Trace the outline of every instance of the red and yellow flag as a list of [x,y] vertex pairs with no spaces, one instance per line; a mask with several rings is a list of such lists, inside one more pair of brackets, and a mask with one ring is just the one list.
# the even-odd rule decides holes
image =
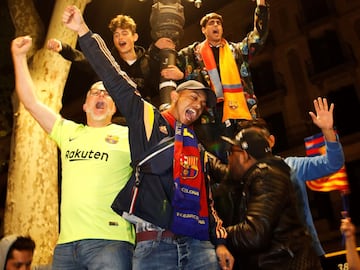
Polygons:
[[[307,187],[314,191],[318,191],[327,192],[337,190],[344,192],[349,192],[349,187],[345,165],[340,170],[336,172],[325,177],[320,178],[312,181],[306,181]],[[313,156],[323,155],[326,153],[325,144],[324,138],[322,133],[320,133],[310,136],[304,139],[306,151],[306,155],[310,157]]]

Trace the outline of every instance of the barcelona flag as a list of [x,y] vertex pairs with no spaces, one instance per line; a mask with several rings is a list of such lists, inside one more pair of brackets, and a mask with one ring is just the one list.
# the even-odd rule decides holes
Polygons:
[[[314,191],[318,191],[327,192],[337,190],[344,192],[349,192],[349,187],[345,165],[340,170],[336,172],[325,177],[320,178],[312,181],[306,181],[307,187]],[[304,139],[306,151],[306,155],[310,157],[314,156],[323,155],[326,153],[324,137],[322,133],[319,133],[312,136],[310,136]]]

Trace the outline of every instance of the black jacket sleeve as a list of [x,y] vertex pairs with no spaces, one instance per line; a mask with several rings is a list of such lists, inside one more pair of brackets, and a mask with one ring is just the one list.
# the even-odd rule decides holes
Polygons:
[[245,178],[246,182],[244,189],[241,195],[242,199],[240,211],[242,216],[237,224],[228,227],[227,230],[229,235],[228,239],[232,247],[240,253],[258,252],[269,247],[276,227],[279,222],[281,214],[283,216],[283,209],[289,201],[289,190],[292,186],[288,175],[277,170],[263,163],[256,165],[256,168],[252,170],[251,174],[247,174]]
[[82,72],[86,73],[87,75],[91,77],[93,82],[98,81],[100,80],[96,73],[93,69],[88,61],[82,52],[78,50],[73,48],[68,44],[62,42],[62,49],[59,53],[63,58],[69,61],[71,61],[74,67]]

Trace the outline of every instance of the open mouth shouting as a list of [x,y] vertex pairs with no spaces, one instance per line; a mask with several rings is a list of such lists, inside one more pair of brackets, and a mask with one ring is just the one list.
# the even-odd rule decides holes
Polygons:
[[185,111],[185,116],[186,120],[190,122],[190,123],[194,122],[197,118],[197,113],[194,109],[190,108]]
[[105,102],[103,101],[100,101],[96,102],[95,106],[97,110],[98,109],[105,109]]
[[120,47],[125,47],[126,45],[126,41],[120,41],[119,44]]

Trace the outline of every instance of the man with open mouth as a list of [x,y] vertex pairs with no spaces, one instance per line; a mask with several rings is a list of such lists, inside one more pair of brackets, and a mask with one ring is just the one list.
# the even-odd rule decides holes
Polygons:
[[[184,48],[179,51],[179,56],[184,74],[184,79],[195,79],[212,88],[217,97],[217,105],[212,114],[202,116],[200,121],[203,125],[196,125],[195,129],[201,142],[206,145],[208,149],[224,161],[226,160],[224,145],[220,138],[221,135],[233,136],[236,132],[236,123],[242,119],[248,120],[258,117],[257,102],[253,87],[249,63],[254,56],[262,47],[267,37],[269,30],[269,5],[266,0],[256,0],[256,7],[254,17],[254,27],[241,42],[234,42],[228,41],[223,38],[223,17],[219,14],[213,12],[205,15],[200,21],[201,30],[205,38],[203,42],[196,42]],[[211,146],[216,146],[212,151]]]
[[119,191],[125,186],[132,172],[130,164],[130,151],[128,141],[128,128],[111,122],[116,109],[114,102],[101,81],[94,83],[88,91],[82,108],[86,114],[86,124],[78,123],[64,118],[58,113],[40,101],[36,94],[38,91],[29,71],[26,55],[32,46],[32,38],[28,36],[21,36],[14,39],[11,46],[15,75],[15,86],[19,99],[26,109],[56,144],[61,152],[61,180],[60,231],[52,262],[52,269],[116,269],[131,270],[135,238],[135,232],[132,224],[114,212],[110,206]]
[[[226,232],[213,207],[208,180],[196,136],[192,126],[206,108],[216,106],[216,96],[212,90],[196,80],[189,80],[179,85],[171,93],[171,106],[166,110],[161,112],[143,99],[134,93],[136,86],[110,55],[103,39],[98,35],[91,32],[84,21],[80,11],[76,6],[68,6],[63,14],[62,20],[65,25],[78,33],[81,48],[87,58],[100,77],[127,122],[129,129],[129,139],[132,162],[134,169],[131,177],[124,189],[120,191],[112,206],[113,210],[136,225],[136,246],[133,259],[133,269],[202,269],[206,270],[231,269],[234,259],[226,247]],[[155,149],[171,136],[174,136],[174,144],[157,155]],[[158,160],[157,166],[151,161]]]

